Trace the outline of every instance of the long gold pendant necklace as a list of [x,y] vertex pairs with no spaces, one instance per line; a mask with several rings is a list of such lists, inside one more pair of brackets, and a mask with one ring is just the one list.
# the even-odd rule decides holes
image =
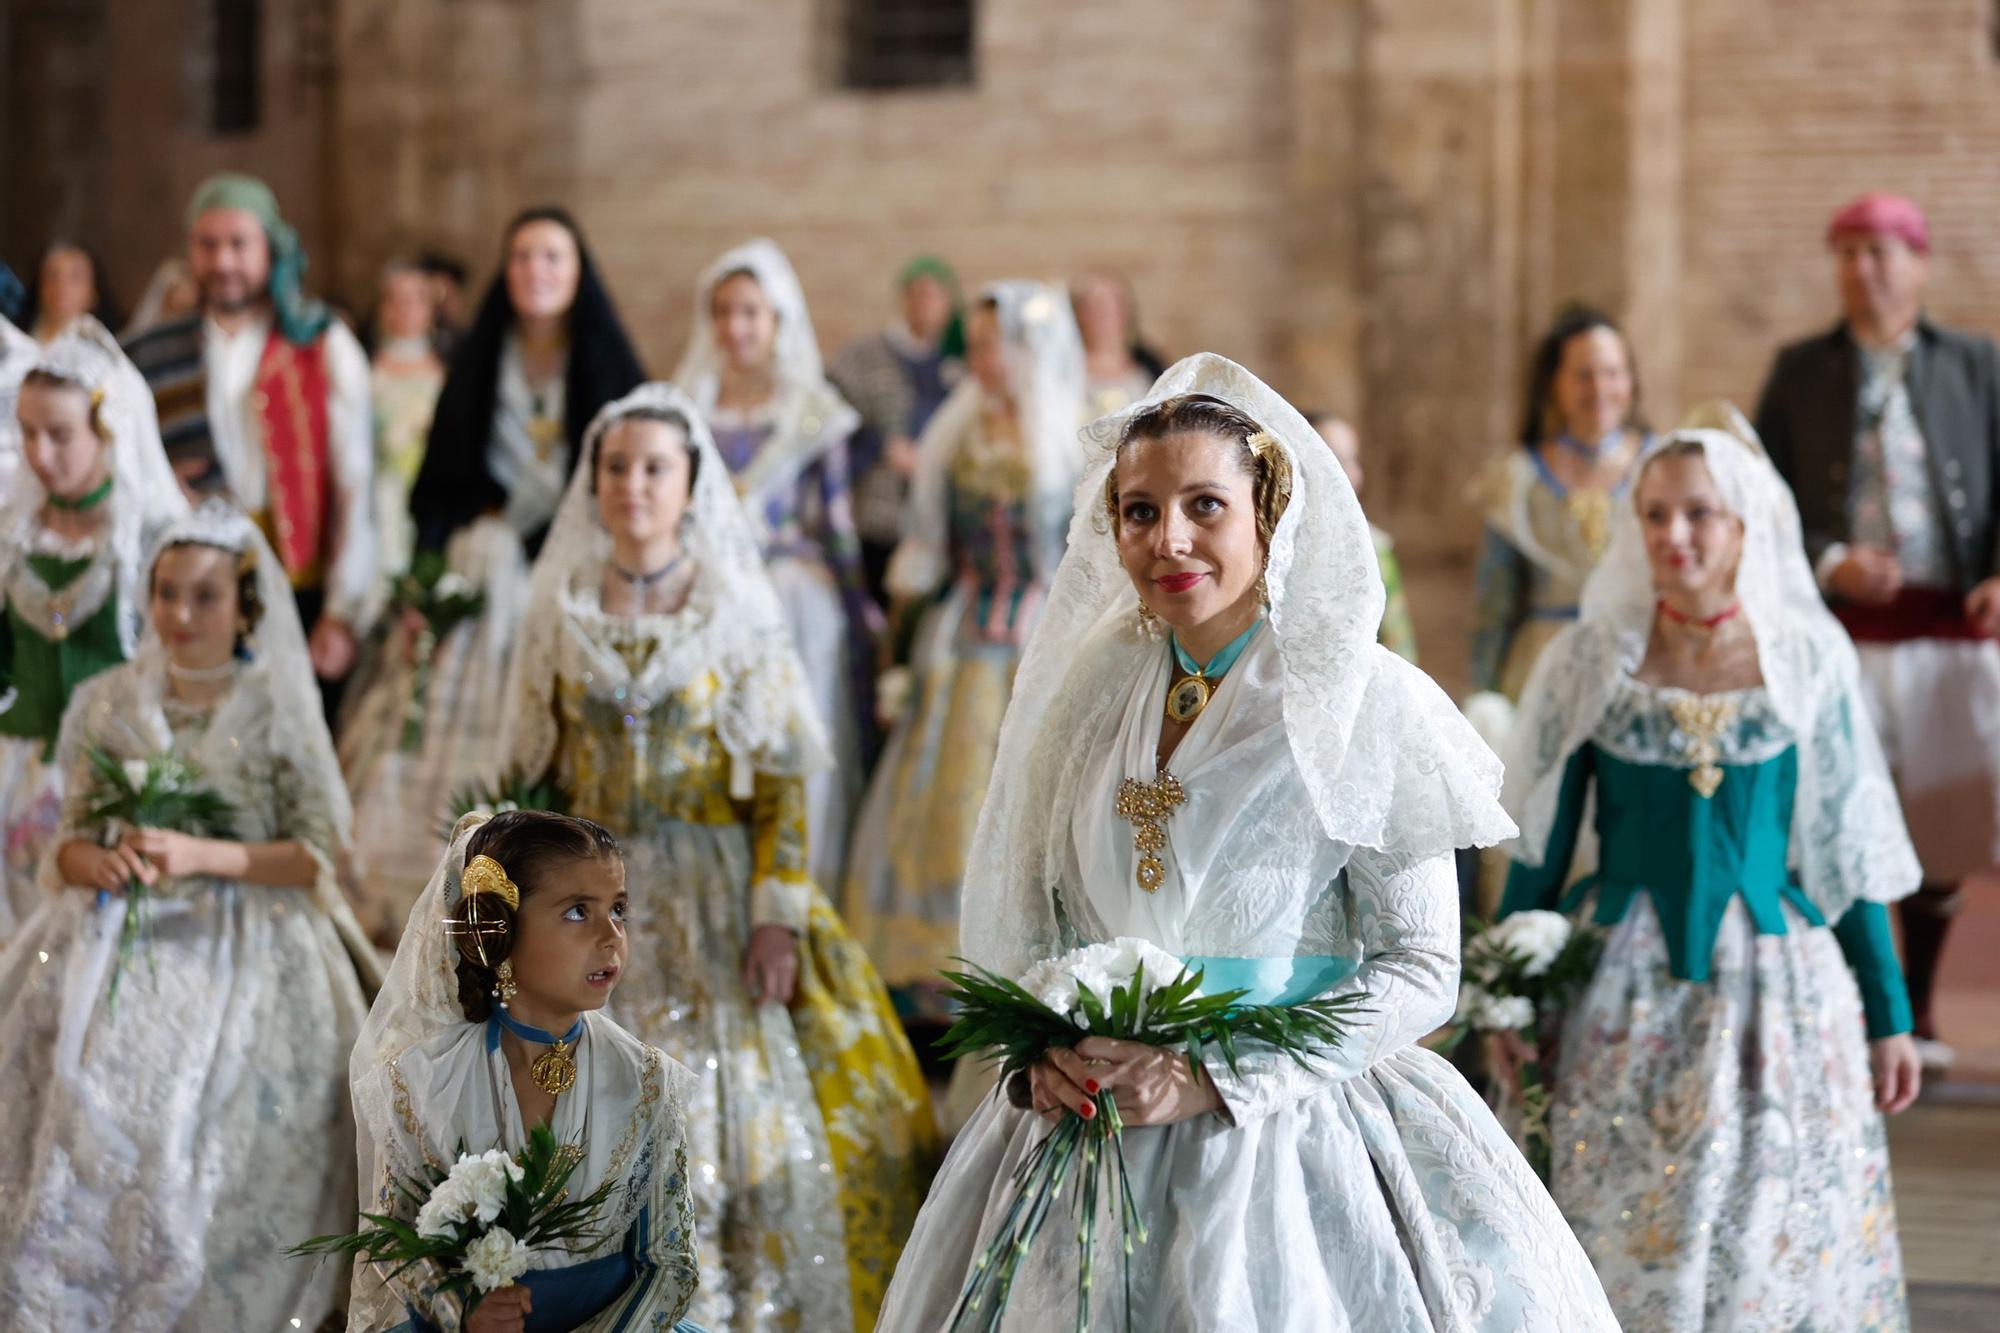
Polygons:
[[[1164,881],[1165,866],[1158,853],[1165,848],[1165,822],[1188,798],[1182,782],[1159,763],[1155,780],[1146,783],[1128,777],[1119,785],[1114,802],[1115,814],[1133,824],[1134,851],[1139,855],[1135,876],[1138,886],[1147,893],[1156,892]],[[1208,706],[1218,682],[1241,656],[1261,626],[1261,618],[1203,665],[1197,665],[1181,646],[1177,636],[1170,636],[1170,649],[1180,675],[1169,688],[1166,705],[1168,715],[1183,727],[1194,722]]]

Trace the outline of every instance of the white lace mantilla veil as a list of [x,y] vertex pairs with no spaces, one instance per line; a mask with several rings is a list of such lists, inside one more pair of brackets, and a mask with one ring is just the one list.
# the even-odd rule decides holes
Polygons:
[[778,431],[735,484],[742,495],[755,495],[785,483],[850,436],[860,423],[859,414],[826,379],[821,351],[800,282],[789,260],[773,240],[759,237],[722,254],[703,271],[694,285],[688,345],[672,377],[703,415],[715,409],[725,359],[715,335],[709,304],[715,287],[730,274],[747,271],[756,280],[778,316],[773,359]]
[[35,340],[4,317],[0,315],[0,487],[8,483],[19,460],[18,425],[15,414],[15,398],[20,382],[41,351]]
[[[119,634],[126,653],[135,651],[144,617],[148,541],[163,525],[187,517],[187,506],[162,445],[153,398],[143,378],[96,319],[82,315],[67,330],[29,358],[7,399],[8,442],[18,450],[18,429],[13,416],[19,378],[37,370],[102,396],[98,417],[111,437],[110,456],[113,483],[108,540],[119,578]],[[48,498],[44,487],[24,459],[15,471],[0,510],[0,584],[11,576],[13,562],[26,553],[23,541]]]
[[533,570],[506,691],[500,753],[508,766],[535,775],[547,770],[558,739],[552,703],[564,636],[573,632],[567,610],[580,604],[594,609],[612,541],[601,520],[592,485],[599,443],[610,424],[647,408],[673,412],[686,419],[697,462],[690,501],[681,526],[682,549],[695,570],[687,601],[648,663],[636,673],[616,655],[587,642],[578,644],[598,665],[595,673],[608,680],[632,674],[654,692],[680,689],[705,671],[716,671],[723,689],[716,702],[717,732],[736,769],[732,784],[746,798],[752,769],[779,776],[804,776],[831,764],[829,748],[777,595],[766,575],[756,537],[698,408],[677,386],[653,381],[602,407],[585,434],[577,466]]
[[[173,546],[194,543],[252,557],[261,613],[249,640],[250,656],[235,687],[224,694],[208,727],[210,734],[234,737],[260,725],[270,729],[270,754],[281,755],[298,770],[301,790],[320,803],[318,814],[334,837],[331,860],[309,841],[305,845],[318,866],[313,891],[316,905],[328,915],[354,962],[365,992],[372,993],[384,975],[378,955],[356,920],[339,884],[338,869],[351,848],[352,807],[323,717],[322,704],[288,576],[257,525],[226,499],[215,496],[158,532],[144,567],[147,581],[160,555]],[[138,716],[154,733],[141,739],[147,748],[164,752],[174,741],[164,710],[167,652],[149,621],[136,651],[130,678],[144,694]]]
[[1367,521],[1332,453],[1295,409],[1248,370],[1220,356],[1204,352],[1170,366],[1143,400],[1086,428],[1088,463],[1076,493],[1066,552],[1018,673],[968,864],[961,923],[961,953],[970,961],[1010,977],[1061,949],[1055,894],[1080,775],[1089,754],[1076,740],[1163,644],[1139,625],[1137,594],[1122,566],[1101,498],[1119,438],[1131,416],[1168,398],[1198,392],[1230,403],[1272,435],[1292,466],[1293,494],[1272,538],[1265,577],[1272,600],[1266,631],[1275,636],[1281,662],[1282,716],[1290,753],[1326,838],[1349,847],[1374,849],[1401,866],[1502,840],[1515,831],[1498,804],[1501,765],[1430,678],[1375,642],[1385,595]]
[[[1003,337],[1003,352],[1021,430],[1031,452],[1034,483],[1033,510],[1038,543],[1038,569],[1053,569],[1060,560],[1080,454],[1077,431],[1085,400],[1084,351],[1066,292],[1059,285],[1014,279],[987,285],[979,297],[994,302]],[[982,408],[984,389],[969,373],[950,392],[923,432],[904,531],[915,543],[899,548],[889,577],[892,587],[915,594],[931,592],[947,575],[950,544],[948,492],[950,455]]]
[[1878,740],[1865,711],[1856,650],[1827,607],[1806,559],[1797,504],[1741,415],[1730,409],[1705,415],[1728,429],[1681,429],[1653,443],[1633,468],[1632,502],[1614,507],[1607,550],[1583,588],[1579,620],[1549,642],[1524,688],[1511,737],[1503,802],[1521,827],[1511,854],[1528,865],[1541,864],[1554,821],[1563,772],[1571,756],[1589,741],[1609,707],[1617,684],[1643,663],[1657,600],[1636,509],[1640,479],[1662,451],[1682,441],[1699,445],[1725,505],[1744,523],[1743,545],[1736,577],[1736,594],[1755,636],[1764,685],[1773,709],[1796,739],[1798,771],[1790,854],[1804,890],[1831,924],[1857,900],[1893,901],[1915,890],[1921,877]]
[[379,1167],[379,1144],[391,1136],[393,1108],[389,1103],[387,1086],[371,1076],[413,1047],[450,1028],[467,1022],[458,999],[456,948],[449,936],[447,922],[462,896],[461,881],[469,838],[491,816],[477,812],[459,817],[449,844],[426,886],[414,902],[382,988],[373,1003],[350,1056],[349,1081],[357,1120],[358,1186],[362,1209],[372,1209]]

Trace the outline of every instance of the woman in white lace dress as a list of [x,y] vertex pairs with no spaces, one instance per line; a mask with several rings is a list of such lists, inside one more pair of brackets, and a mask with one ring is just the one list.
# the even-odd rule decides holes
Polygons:
[[[1915,890],[1921,876],[1867,715],[1854,648],[1825,607],[1805,558],[1795,502],[1770,463],[1732,433],[1681,430],[1640,458],[1632,500],[1613,514],[1610,549],[1584,587],[1582,620],[1551,642],[1527,684],[1508,771],[1507,802],[1523,828],[1502,910],[1570,910],[1606,933],[1595,973],[1562,1021],[1555,1070],[1553,1194],[1585,1246],[1628,1333],[1902,1330],[1909,1327],[1883,1117],[1914,1099],[1919,1077],[1909,1003],[1884,903]],[[1589,822],[1601,847],[1597,872],[1571,885],[1572,848]]]
[[[71,701],[56,752],[68,782],[56,852],[42,862],[49,897],[0,956],[0,1081],[7,1089],[9,1151],[0,1154],[0,1326],[9,1329],[313,1329],[342,1301],[345,1273],[285,1260],[284,1247],[351,1224],[354,1193],[346,1062],[365,1010],[357,959],[369,956],[333,876],[348,835],[348,812],[286,577],[253,523],[218,500],[168,528],[150,565],[149,626],[135,659],[92,678]],[[201,769],[201,782],[230,803],[234,838],[204,838],[161,829],[99,827],[88,818],[93,749],[125,764],[171,751]],[[115,1003],[109,995],[133,878],[149,884],[150,938],[118,967]]]
[[[1239,365],[1203,354],[1171,367],[1140,404],[1091,428],[1101,447],[1081,486],[1067,552],[1019,675],[968,880],[962,947],[970,961],[1009,976],[1082,942],[1141,936],[1274,1004],[1358,992],[1366,1009],[1335,1051],[1306,1069],[1271,1051],[1246,1053],[1238,1076],[1213,1061],[1197,1076],[1179,1051],[1085,1041],[986,1101],[956,1141],[904,1254],[879,1327],[899,1333],[945,1329],[974,1262],[1006,1208],[1008,1175],[1048,1130],[1043,1117],[1077,1113],[1089,1090],[1112,1089],[1128,1126],[1124,1148],[1150,1237],[1132,1256],[1133,1311],[1117,1290],[1096,1292],[1096,1327],[1159,1330],[1615,1330],[1586,1258],[1536,1178],[1474,1093],[1447,1063],[1415,1044],[1454,1009],[1459,932],[1453,850],[1510,834],[1497,800],[1500,766],[1426,677],[1375,643],[1383,595],[1367,524],[1335,461],[1298,413]],[[1074,1242],[1048,1228],[1017,1279],[1005,1328],[1026,1332],[1074,1325]],[[1118,814],[1120,786],[1161,784],[1171,774],[1186,798],[1147,829]]]

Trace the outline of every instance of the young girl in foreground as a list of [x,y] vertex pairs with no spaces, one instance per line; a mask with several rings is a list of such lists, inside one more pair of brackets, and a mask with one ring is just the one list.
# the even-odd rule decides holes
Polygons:
[[[468,814],[412,913],[390,975],[352,1058],[364,1212],[415,1214],[396,1186],[430,1166],[449,1168],[459,1151],[522,1150],[532,1128],[544,1125],[580,1155],[569,1193],[579,1199],[615,1181],[597,1221],[598,1244],[582,1252],[537,1251],[521,1281],[486,1295],[462,1326],[467,1333],[521,1333],[668,1327],[686,1310],[697,1284],[692,1207],[686,1184],[685,1069],[601,1014],[627,960],[625,868],[616,840],[598,824],[545,811],[511,811],[486,820]],[[421,1282],[384,1283],[378,1271],[356,1270],[351,1330],[460,1328],[456,1297],[433,1301]]]

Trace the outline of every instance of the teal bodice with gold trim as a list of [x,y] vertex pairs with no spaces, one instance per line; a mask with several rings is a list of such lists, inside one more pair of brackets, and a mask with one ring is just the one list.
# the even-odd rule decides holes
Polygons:
[[[1638,895],[1649,897],[1664,934],[1672,975],[1693,982],[1707,982],[1718,934],[1731,901],[1740,897],[1759,934],[1787,934],[1786,903],[1813,926],[1831,925],[1860,986],[1871,1038],[1910,1030],[1911,1008],[1883,904],[1860,900],[1830,924],[1790,871],[1790,849],[1799,755],[1759,689],[1725,696],[1694,696],[1678,691],[1652,691],[1634,684],[1592,741],[1571,756],[1562,780],[1556,816],[1541,866],[1513,865],[1499,915],[1530,909],[1575,910],[1595,892],[1594,922],[1607,926],[1621,921]],[[1589,793],[1594,788],[1600,855],[1598,871],[1565,888]],[[1711,735],[1691,734],[1674,701],[1720,700],[1724,721]]]

